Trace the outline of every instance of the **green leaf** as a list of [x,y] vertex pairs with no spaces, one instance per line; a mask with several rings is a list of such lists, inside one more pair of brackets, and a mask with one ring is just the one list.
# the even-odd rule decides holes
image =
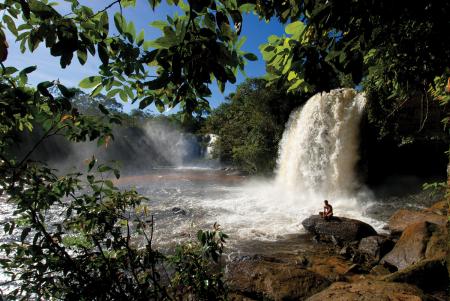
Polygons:
[[8,15],[4,15],[3,18],[3,20],[6,24],[11,33],[13,33],[16,37],[18,36],[18,32],[15,23],[12,18]]
[[133,43],[136,38],[136,31],[135,26],[133,22],[129,22],[127,26],[126,33],[128,35],[126,35],[130,42]]
[[295,81],[296,82],[292,84],[287,91],[288,92],[290,92],[296,90],[303,82],[304,84],[304,79],[298,79]]
[[114,189],[114,185],[112,181],[110,180],[105,180],[104,182],[107,187],[111,189]]
[[248,53],[244,54],[244,57],[249,60],[251,61],[255,61],[259,59],[257,57],[255,54],[251,53]]
[[145,38],[145,34],[144,30],[141,30],[136,40],[136,44],[139,46],[141,46],[143,43]]
[[100,84],[96,86],[95,89],[91,92],[90,96],[93,97],[97,96],[103,89],[103,85],[101,84]]
[[37,68],[37,66],[30,66],[20,71],[21,74],[28,74],[36,70]]
[[139,109],[144,109],[148,106],[153,102],[154,98],[153,96],[149,96],[145,98],[139,103]]
[[72,90],[70,90],[66,87],[64,85],[58,84],[58,87],[63,96],[67,98],[72,98],[75,94],[76,93]]
[[297,75],[295,71],[290,71],[288,75],[288,81],[290,81],[295,78],[297,77]]
[[79,84],[80,87],[83,88],[87,88],[85,89],[96,87],[101,81],[101,76],[91,76],[82,80]]
[[104,42],[100,42],[97,47],[98,49],[98,53],[101,61],[103,65],[107,65],[109,62],[109,56],[106,44]]
[[275,35],[272,35],[268,37],[268,41],[270,44],[274,44],[278,43],[278,42],[280,39],[281,38]]
[[161,20],[156,20],[158,21],[154,21],[148,24],[151,26],[159,29],[161,30],[165,29],[163,28],[170,25],[166,22]]
[[128,98],[127,94],[124,90],[120,90],[119,95],[122,100],[122,101],[127,102],[128,100]]
[[53,83],[49,81],[45,81],[38,84],[37,87],[38,91],[44,96],[49,97],[51,99],[53,99],[53,97],[49,91],[48,90],[52,85],[53,87]]
[[106,11],[102,13],[101,16],[99,24],[99,28],[98,29],[99,31],[103,31],[104,35],[107,36],[109,31],[109,19],[108,14]]
[[236,44],[236,48],[237,50],[241,49],[245,42],[246,42],[247,38],[246,36],[242,36]]
[[155,106],[160,113],[163,113],[165,109],[164,103],[159,99],[158,98],[155,102]]
[[13,74],[19,70],[14,67],[7,67],[3,70],[3,74],[1,75],[5,76]]
[[255,9],[255,4],[243,4],[239,6],[239,10],[244,13],[249,13],[254,11]]
[[120,34],[124,34],[127,25],[126,21],[120,12],[117,12],[114,16],[114,22],[117,29]]
[[295,39],[299,39],[299,38],[303,32],[306,26],[303,22],[299,21],[294,21],[296,22],[291,23],[286,26],[285,31],[288,34],[293,35],[294,40]]
[[121,0],[121,5],[124,7],[135,7],[136,5],[136,0]]
[[167,49],[177,44],[176,36],[164,36],[151,41],[148,41],[144,42],[144,49],[152,48],[161,49]]
[[113,89],[109,91],[106,95],[107,98],[111,98],[115,96],[115,95],[121,91],[121,89]]
[[87,50],[85,49],[78,49],[77,52],[77,56],[79,61],[81,65],[84,65],[86,63],[87,59]]

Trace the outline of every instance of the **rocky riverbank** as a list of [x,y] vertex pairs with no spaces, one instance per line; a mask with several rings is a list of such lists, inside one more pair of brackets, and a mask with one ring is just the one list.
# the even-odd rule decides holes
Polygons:
[[226,278],[230,291],[230,300],[337,300],[348,301],[409,300],[448,300],[449,275],[447,269],[448,257],[448,201],[442,201],[423,211],[399,210],[392,216],[387,225],[390,234],[378,235],[371,226],[360,221],[338,217],[326,223],[317,216],[311,216],[302,223],[311,234],[292,238],[292,240],[303,240],[301,249],[281,250],[277,252],[276,243],[267,243],[267,253],[235,257],[227,263]]

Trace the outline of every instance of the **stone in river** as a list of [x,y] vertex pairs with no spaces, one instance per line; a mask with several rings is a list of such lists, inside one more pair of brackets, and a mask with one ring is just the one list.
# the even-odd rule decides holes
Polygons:
[[336,239],[343,242],[348,242],[361,240],[362,238],[370,236],[377,235],[377,232],[370,225],[358,220],[342,217],[333,217],[327,221],[318,215],[313,215],[302,221],[303,227],[309,232],[313,234],[318,235],[326,240]]
[[404,269],[411,265],[415,264],[424,259],[430,259],[445,258],[447,253],[448,232],[446,226],[427,222],[420,222],[408,226],[403,232],[399,240],[391,251],[382,258],[381,262],[382,264],[386,263],[396,267],[399,270]]
[[391,251],[394,246],[394,242],[388,238],[378,235],[374,236],[369,236],[364,238],[360,241],[358,249],[359,251],[369,255],[378,261],[380,259],[390,251]]

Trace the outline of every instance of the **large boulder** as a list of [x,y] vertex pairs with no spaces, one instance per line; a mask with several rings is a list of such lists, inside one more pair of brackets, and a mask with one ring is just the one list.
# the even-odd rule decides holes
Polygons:
[[393,300],[401,301],[418,301],[425,300],[422,291],[416,287],[409,284],[380,281],[370,280],[364,280],[354,283],[338,282],[334,283],[329,287],[319,293],[314,295],[307,299],[307,301],[322,301],[326,300],[341,301],[395,301]]
[[380,235],[374,235],[376,236],[371,236],[363,238],[361,240],[358,247],[358,251],[366,254],[370,256],[375,260],[379,260],[386,254],[391,251],[394,246],[394,242],[388,238]]
[[365,237],[376,235],[377,233],[371,226],[361,221],[343,217],[334,217],[328,220],[324,219],[318,215],[314,215],[302,221],[303,227],[309,232],[324,238],[332,238],[344,242],[357,241]]
[[290,262],[285,262],[272,258],[256,256],[245,257],[234,260],[227,265],[226,278],[228,288],[235,299],[240,300],[247,298],[259,300],[303,300],[307,297],[327,287],[330,283],[327,279]]
[[420,288],[426,292],[430,292],[440,290],[445,290],[449,282],[449,277],[446,265],[446,260],[442,258],[440,259],[426,259],[410,266],[402,270],[382,277],[380,280],[396,282],[404,282],[418,286]]
[[387,254],[382,258],[381,262],[395,267],[399,270],[401,270],[424,259],[430,259],[443,258],[446,256],[447,248],[447,227],[445,226],[427,222],[420,222],[409,226],[404,231],[392,251]]
[[388,228],[392,234],[399,234],[405,230],[408,226],[420,222],[425,222],[425,221],[441,225],[445,225],[447,221],[447,217],[446,216],[429,211],[415,211],[404,209],[402,209],[395,212],[391,217],[388,222]]

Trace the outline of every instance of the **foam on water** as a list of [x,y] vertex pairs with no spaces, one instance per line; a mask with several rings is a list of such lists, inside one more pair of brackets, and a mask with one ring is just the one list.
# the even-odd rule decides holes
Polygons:
[[359,219],[369,223],[380,231],[383,223],[366,217],[364,212],[371,204],[371,193],[360,184],[357,178],[355,167],[359,159],[359,137],[360,123],[366,102],[365,96],[352,89],[339,89],[324,93],[320,93],[314,96],[302,107],[292,113],[281,142],[275,180],[253,181],[237,187],[224,189],[220,199],[197,199],[189,204],[207,211],[207,218],[217,220],[238,239],[276,239],[287,234],[302,232],[301,221],[312,214],[316,214],[322,208],[324,199],[329,199],[334,208],[335,215]]

